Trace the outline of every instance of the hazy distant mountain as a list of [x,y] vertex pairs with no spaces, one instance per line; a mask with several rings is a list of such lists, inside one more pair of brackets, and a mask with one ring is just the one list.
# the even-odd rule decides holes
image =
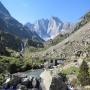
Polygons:
[[59,34],[62,33],[62,34],[69,33],[73,31],[74,24],[68,23],[70,22],[66,23],[62,22],[59,18],[55,17],[51,17],[50,19],[42,19],[35,22],[34,24],[28,23],[25,25],[28,27],[33,31],[35,31],[39,36],[45,40],[53,39],[55,37]]
[[1,2],[0,3],[0,31],[8,32],[16,36],[17,36],[21,39],[34,39],[38,41],[43,41],[36,33],[31,31],[28,27],[24,26],[11,16],[7,9],[5,8]]

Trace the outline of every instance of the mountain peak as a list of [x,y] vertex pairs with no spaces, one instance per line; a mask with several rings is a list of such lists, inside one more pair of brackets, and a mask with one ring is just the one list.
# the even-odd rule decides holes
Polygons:
[[[31,24],[25,25],[28,26],[31,29],[36,32],[42,38],[46,41],[50,39],[52,39],[57,36],[59,33],[61,33],[62,31],[67,31],[68,30],[69,33],[69,28],[71,30],[72,28],[71,28],[71,23],[68,23],[68,24],[64,25],[64,22],[60,20],[58,17],[55,17],[55,16],[50,17],[49,19],[41,19],[36,21],[34,24],[31,25]],[[66,30],[66,29],[68,29]]]
[[48,20],[53,21],[54,21],[58,23],[62,23],[62,21],[57,17],[53,16]]
[[51,19],[57,20],[61,21],[60,20],[58,17],[52,16]]

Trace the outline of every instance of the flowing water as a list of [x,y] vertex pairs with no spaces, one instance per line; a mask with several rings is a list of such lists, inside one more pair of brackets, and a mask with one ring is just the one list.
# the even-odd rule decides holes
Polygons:
[[52,76],[50,70],[36,69],[38,70],[30,70],[23,73],[25,74],[29,77],[30,76],[36,78],[41,78],[42,79],[41,84],[43,85],[41,85],[43,90],[49,90],[50,85],[52,80]]
[[40,74],[45,70],[42,69],[38,69],[34,70],[29,70],[23,73],[26,74],[29,78],[29,76],[37,78],[40,78]]

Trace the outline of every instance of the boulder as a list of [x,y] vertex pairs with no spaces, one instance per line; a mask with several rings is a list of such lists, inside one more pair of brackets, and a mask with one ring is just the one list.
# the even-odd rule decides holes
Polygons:
[[67,90],[67,86],[63,80],[62,77],[58,76],[54,76],[52,79],[51,86],[50,84],[50,89],[48,90]]

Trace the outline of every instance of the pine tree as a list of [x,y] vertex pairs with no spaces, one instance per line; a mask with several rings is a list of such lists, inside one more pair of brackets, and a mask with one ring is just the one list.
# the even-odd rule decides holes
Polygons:
[[86,61],[83,61],[80,67],[79,73],[78,76],[78,80],[79,80],[81,85],[83,86],[88,85],[90,84],[90,79],[89,70],[88,72],[89,68],[88,65]]

